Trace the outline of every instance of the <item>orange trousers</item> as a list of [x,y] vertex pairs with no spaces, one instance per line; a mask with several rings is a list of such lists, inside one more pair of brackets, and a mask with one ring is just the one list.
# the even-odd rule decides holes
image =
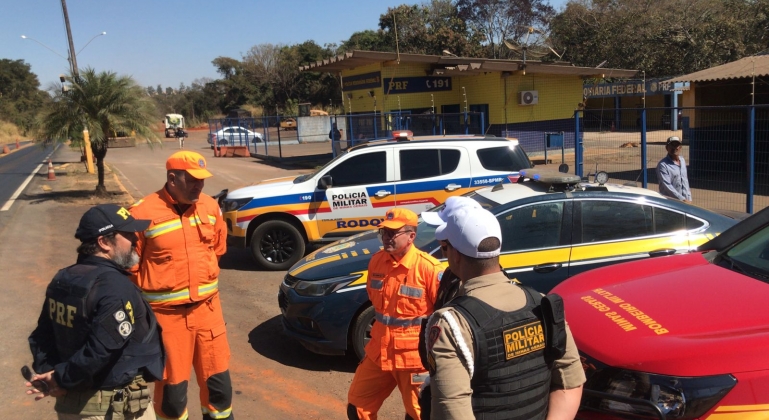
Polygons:
[[419,388],[427,374],[424,370],[398,370],[386,371],[382,370],[380,365],[366,356],[357,368],[348,393],[348,403],[356,407],[357,415],[360,420],[376,420],[378,411],[383,403],[390,395],[397,385],[399,389],[406,412],[414,420],[420,419]]
[[162,329],[162,337],[166,355],[166,361],[163,380],[155,383],[155,411],[159,419],[187,420],[187,387],[193,365],[200,390],[200,405],[205,419],[229,419],[231,414],[232,391],[228,368],[230,355],[225,326],[218,293],[204,301],[190,305],[180,305],[169,308],[153,308],[158,322]]

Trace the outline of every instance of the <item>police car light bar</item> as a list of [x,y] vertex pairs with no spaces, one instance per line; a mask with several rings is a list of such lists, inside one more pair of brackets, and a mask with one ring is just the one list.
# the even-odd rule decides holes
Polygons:
[[578,176],[545,170],[541,170],[529,168],[521,170],[520,173],[521,178],[530,179],[530,180],[548,184],[558,184],[573,185],[577,184],[581,181]]
[[409,130],[394,130],[392,133],[393,136],[393,140],[409,140],[413,138],[413,132]]

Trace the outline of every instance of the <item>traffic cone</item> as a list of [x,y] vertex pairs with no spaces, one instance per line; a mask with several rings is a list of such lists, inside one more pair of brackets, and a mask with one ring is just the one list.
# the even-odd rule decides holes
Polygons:
[[55,181],[56,179],[54,169],[52,164],[51,159],[49,159],[48,164],[48,175],[47,180],[50,181]]
[[10,151],[7,144],[4,144],[3,146],[2,153],[5,154],[9,154],[10,152]]
[[16,142],[16,149],[18,150],[20,147],[19,139],[17,137]]

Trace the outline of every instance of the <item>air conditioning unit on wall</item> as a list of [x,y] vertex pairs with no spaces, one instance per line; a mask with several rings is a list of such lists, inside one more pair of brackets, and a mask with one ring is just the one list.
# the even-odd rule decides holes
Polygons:
[[534,105],[538,103],[538,91],[520,91],[518,100],[519,98],[518,105]]

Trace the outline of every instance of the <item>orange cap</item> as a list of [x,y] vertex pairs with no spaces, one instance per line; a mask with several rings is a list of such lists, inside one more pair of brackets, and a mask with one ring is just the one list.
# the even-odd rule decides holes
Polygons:
[[384,228],[396,230],[404,226],[417,226],[418,222],[418,215],[412,211],[405,208],[393,208],[386,213],[385,220],[379,224],[378,228]]
[[207,166],[205,158],[201,155],[195,152],[187,151],[179,151],[169,157],[166,163],[166,170],[184,170],[192,176],[198,179],[203,179],[213,176],[206,168]]

